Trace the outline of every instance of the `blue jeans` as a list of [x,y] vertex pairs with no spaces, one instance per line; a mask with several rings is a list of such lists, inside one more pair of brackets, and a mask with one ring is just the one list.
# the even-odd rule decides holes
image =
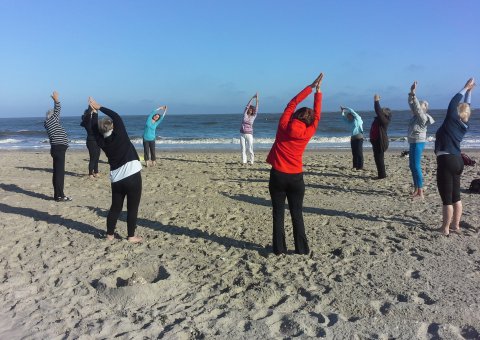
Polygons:
[[421,164],[421,160],[423,151],[425,146],[425,142],[418,143],[410,143],[409,160],[409,166],[412,173],[413,180],[415,188],[423,188],[423,178]]

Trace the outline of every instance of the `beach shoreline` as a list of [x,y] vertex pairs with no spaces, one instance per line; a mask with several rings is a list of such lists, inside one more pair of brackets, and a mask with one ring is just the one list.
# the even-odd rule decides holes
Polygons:
[[[270,166],[265,161],[268,150],[257,151],[254,166],[242,166],[240,151],[197,150],[165,151],[157,148],[157,166],[142,169],[143,189],[137,232],[146,241],[138,245],[126,243],[126,214],[122,212],[117,228],[118,237],[112,242],[105,241],[105,222],[110,203],[110,186],[105,155],[101,155],[100,178],[92,180],[87,175],[88,151],[68,149],[66,156],[65,194],[74,197],[72,202],[57,203],[51,199],[51,158],[48,150],[0,150],[0,222],[4,235],[0,251],[0,287],[2,301],[0,337],[14,334],[20,338],[147,338],[208,339],[241,338],[377,338],[381,339],[474,338],[480,334],[480,221],[477,195],[466,191],[471,180],[479,177],[479,167],[466,167],[461,182],[464,211],[461,233],[444,237],[434,230],[441,224],[441,203],[435,184],[436,162],[434,152],[425,152],[422,162],[426,186],[425,201],[411,200],[411,177],[407,158],[399,156],[402,150],[388,150],[385,157],[388,179],[377,182],[372,151],[364,150],[366,171],[351,170],[350,149],[309,150],[304,155],[306,188],[304,210],[306,232],[312,252],[309,256],[289,255],[275,256],[271,253],[272,220],[268,183]],[[289,212],[286,208],[285,227],[288,249],[293,250],[292,230]],[[464,152],[479,161],[479,149]]]

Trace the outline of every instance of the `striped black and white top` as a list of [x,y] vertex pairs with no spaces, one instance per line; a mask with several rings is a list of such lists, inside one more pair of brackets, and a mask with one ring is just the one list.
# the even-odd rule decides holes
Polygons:
[[61,107],[60,102],[55,102],[53,114],[45,120],[44,125],[48,135],[51,145],[63,145],[68,146],[68,138],[65,130],[60,123],[60,115]]

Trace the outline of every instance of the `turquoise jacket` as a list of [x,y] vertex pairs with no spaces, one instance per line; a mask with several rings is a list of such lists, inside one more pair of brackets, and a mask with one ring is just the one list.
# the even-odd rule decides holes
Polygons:
[[[345,121],[351,130],[351,136],[355,136],[359,134],[363,134],[363,122],[361,118],[353,109],[347,107],[342,111],[342,115]],[[347,117],[348,113],[352,115],[354,119],[350,122]]]
[[[156,109],[154,109],[147,118],[144,130],[143,139],[146,141],[154,141],[156,138],[156,129],[158,125],[162,122],[165,116],[164,112],[161,116]],[[157,122],[152,122],[153,117],[155,114],[159,114],[160,116],[159,120],[155,121]]]

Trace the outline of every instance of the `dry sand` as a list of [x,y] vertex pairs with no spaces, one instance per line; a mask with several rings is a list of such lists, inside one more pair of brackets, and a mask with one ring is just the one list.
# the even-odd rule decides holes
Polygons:
[[[2,231],[0,250],[0,338],[54,339],[101,338],[141,339],[147,338],[190,339],[324,338],[336,339],[480,339],[480,238],[479,195],[463,192],[464,213],[461,233],[445,237],[434,231],[441,223],[441,203],[435,185],[435,159],[430,149],[426,151],[423,163],[427,189],[424,202],[410,199],[411,179],[407,158],[400,158],[397,150],[386,154],[388,180],[376,181],[371,150],[365,150],[366,171],[352,172],[350,152],[306,152],[304,218],[312,252],[311,256],[274,256],[270,251],[272,222],[268,189],[269,167],[262,152],[257,153],[257,165],[244,167],[239,164],[240,154],[227,152],[195,153],[160,152],[159,166],[142,170],[144,184],[137,231],[146,241],[135,246],[126,241],[125,213],[121,215],[117,230],[121,237],[112,242],[104,240],[105,222],[110,202],[110,187],[106,162],[100,164],[102,178],[93,181],[86,176],[87,152],[67,151],[65,193],[73,197],[73,202],[57,203],[51,200],[51,159],[48,152],[0,152],[0,223]],[[472,179],[478,177],[479,167],[465,169],[461,188],[467,188]],[[293,250],[290,215],[286,212],[287,245]],[[480,160],[480,152],[470,152],[473,158]]]

